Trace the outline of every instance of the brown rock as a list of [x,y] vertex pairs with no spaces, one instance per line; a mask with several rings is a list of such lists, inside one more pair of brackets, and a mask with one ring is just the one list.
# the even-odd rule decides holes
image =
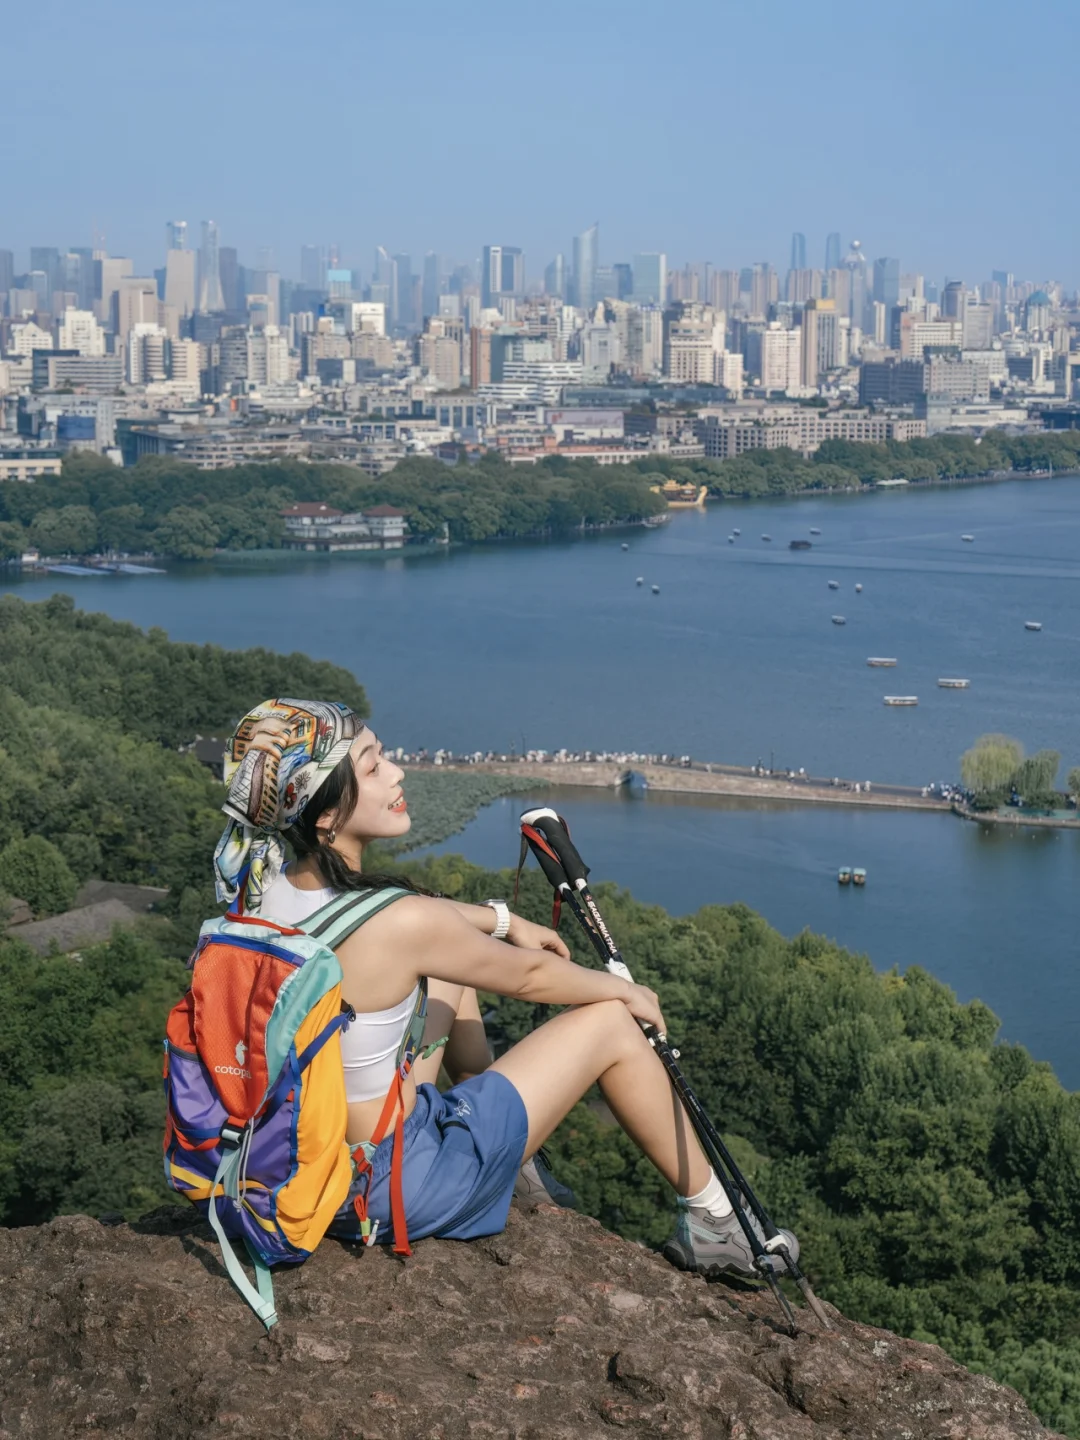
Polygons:
[[325,1241],[309,1263],[274,1276],[281,1322],[269,1336],[230,1287],[209,1234],[192,1212],[166,1209],[132,1226],[104,1226],[82,1215],[0,1235],[0,1440],[55,1440],[74,1435],[189,1440],[301,1437],[305,1440],[584,1440],[613,1435],[744,1440],[1052,1440],[1013,1391],[961,1368],[940,1350],[835,1317],[835,1331],[823,1333],[803,1310],[798,1338],[784,1334],[769,1296],[712,1286],[672,1270],[659,1256],[606,1235],[594,1221],[545,1209],[512,1215],[505,1235],[474,1243],[420,1241],[411,1260]]

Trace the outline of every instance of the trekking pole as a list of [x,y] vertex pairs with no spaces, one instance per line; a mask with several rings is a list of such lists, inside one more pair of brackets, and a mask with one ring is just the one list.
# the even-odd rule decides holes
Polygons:
[[[768,1284],[794,1335],[798,1331],[791,1308],[779,1285],[770,1259],[779,1258],[823,1328],[832,1329],[831,1323],[784,1239],[754,1192],[677,1064],[681,1054],[655,1026],[639,1021],[648,1042],[658,1056],[723,1189],[747,1240],[756,1268]],[[559,899],[567,903],[607,969],[632,983],[632,976],[588,888],[588,869],[571,840],[565,822],[552,809],[540,806],[521,815],[522,861],[530,849]],[[762,1229],[764,1244],[746,1213],[747,1207]]]

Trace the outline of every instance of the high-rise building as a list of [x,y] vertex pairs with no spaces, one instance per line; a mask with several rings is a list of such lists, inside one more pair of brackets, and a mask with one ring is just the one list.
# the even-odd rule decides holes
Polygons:
[[841,261],[841,238],[839,232],[830,232],[826,238],[824,267],[826,271],[839,269]]
[[118,289],[115,324],[115,332],[124,341],[138,324],[158,327],[160,315],[156,281],[152,278],[128,276],[120,280]]
[[196,271],[197,254],[178,245],[167,250],[166,258],[164,299],[166,304],[175,308],[179,316],[195,313],[197,298]]
[[144,384],[159,383],[167,379],[167,352],[168,339],[165,329],[151,322],[139,322],[133,326],[126,337],[127,378],[131,384]]
[[9,291],[14,287],[14,253],[10,250],[0,248],[0,295]]
[[890,308],[899,302],[900,278],[899,259],[883,257],[875,260],[873,267],[873,283],[872,296],[873,300]]
[[422,320],[439,314],[439,303],[443,287],[443,268],[442,257],[435,252],[429,252],[424,256],[423,276],[421,298]]
[[483,251],[481,286],[481,303],[483,308],[496,308],[502,298],[517,299],[523,297],[525,285],[524,256],[521,248],[498,245],[486,245]]
[[766,394],[774,392],[786,393],[800,388],[802,383],[802,334],[800,328],[784,329],[778,322],[772,322],[760,333],[759,340],[760,356],[759,377]]
[[751,316],[763,318],[767,315],[769,305],[778,298],[778,279],[772,266],[765,261],[752,266],[750,289],[749,312]]
[[199,254],[198,279],[198,309],[205,314],[227,309],[223,295],[220,268],[218,225],[213,220],[203,220],[202,225],[202,242]]
[[[73,258],[78,260],[78,279],[76,287],[79,298],[79,309],[92,310],[96,298],[94,252],[91,247],[73,247],[66,258],[70,262]],[[66,278],[65,288],[72,288]],[[0,291],[4,288],[0,283]]]
[[544,291],[546,295],[556,298],[565,299],[567,291],[567,278],[565,256],[560,252],[545,269],[544,276]]
[[968,300],[962,320],[962,342],[964,350],[990,350],[993,339],[996,308],[992,303]]
[[69,308],[66,309],[58,327],[58,346],[60,350],[77,351],[80,355],[101,356],[106,353],[104,332],[92,312]]
[[377,246],[375,254],[375,264],[371,289],[370,300],[385,303],[388,320],[391,326],[397,324],[399,300],[397,266],[387,249],[383,246]]
[[598,221],[573,239],[573,287],[572,302],[580,308],[588,310],[595,304],[595,276],[599,261],[598,234]]
[[44,275],[45,293],[44,297],[46,307],[51,299],[53,291],[61,288],[60,263],[60,253],[56,247],[30,247],[30,272],[39,272]]
[[796,231],[792,236],[791,248],[790,269],[796,271],[802,271],[807,268],[806,249],[806,239],[804,234]]
[[220,247],[218,254],[219,275],[221,294],[225,310],[234,314],[242,311],[244,307],[244,296],[241,283],[238,253],[235,247]]
[[411,255],[399,253],[393,256],[397,280],[397,306],[394,318],[396,324],[403,327],[412,327],[418,322],[414,313],[413,278],[412,274]]
[[665,252],[645,252],[632,255],[632,288],[630,297],[635,304],[643,306],[665,305],[667,293],[667,261]]
[[947,282],[942,293],[941,312],[943,318],[963,320],[966,303],[966,293],[963,281],[954,280]]
[[674,303],[664,314],[664,373],[667,379],[677,383],[713,385],[716,377],[716,357],[724,352],[724,326],[722,318],[710,308],[698,302],[684,302]]
[[187,249],[187,222],[183,220],[170,220],[165,223],[166,239],[166,251],[183,251]]
[[801,350],[801,377],[803,386],[813,388],[818,386],[823,372],[835,366],[838,343],[838,308],[834,298],[808,299],[803,308]]
[[326,291],[327,258],[325,246],[307,244],[301,246],[300,263],[301,284],[304,289],[315,291]]

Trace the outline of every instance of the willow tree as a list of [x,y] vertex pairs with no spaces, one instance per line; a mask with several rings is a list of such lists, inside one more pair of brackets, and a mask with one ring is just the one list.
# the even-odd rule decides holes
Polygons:
[[981,737],[961,758],[961,777],[966,788],[974,793],[976,804],[985,808],[991,808],[1003,802],[1007,795],[1013,779],[1023,762],[1024,754],[1022,744],[1013,738],[999,734],[988,734]]

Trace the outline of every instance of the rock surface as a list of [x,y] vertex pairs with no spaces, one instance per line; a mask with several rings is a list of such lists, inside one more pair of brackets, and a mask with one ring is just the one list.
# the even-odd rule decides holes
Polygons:
[[280,1323],[269,1336],[230,1287],[209,1234],[192,1212],[166,1209],[134,1225],[111,1226],[81,1215],[0,1235],[0,1438],[50,1440],[76,1435],[188,1440],[302,1437],[306,1440],[456,1440],[461,1437],[512,1437],[516,1440],[584,1440],[611,1435],[692,1437],[701,1440],[1050,1440],[1015,1392],[953,1364],[941,1350],[835,1317],[835,1331],[821,1332],[804,1310],[805,1328],[795,1340],[782,1331],[770,1297],[711,1285],[672,1270],[662,1258],[607,1233],[595,1222],[545,1205],[527,1214],[513,1213],[505,1234],[473,1243],[422,1241],[408,1261],[327,1241],[306,1265],[276,1273]]

